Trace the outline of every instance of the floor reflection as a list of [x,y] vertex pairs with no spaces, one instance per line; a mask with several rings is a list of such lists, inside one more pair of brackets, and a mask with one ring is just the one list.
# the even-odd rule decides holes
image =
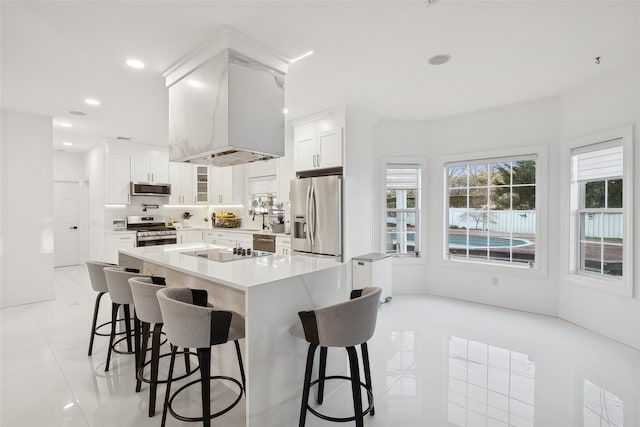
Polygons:
[[585,427],[601,427],[605,426],[618,427],[622,427],[624,419],[624,402],[617,396],[603,388],[585,379],[583,390],[583,414]]
[[447,413],[447,420],[456,425],[464,427],[473,426],[534,426],[534,389],[535,363],[525,354],[452,335],[449,342],[449,383]]

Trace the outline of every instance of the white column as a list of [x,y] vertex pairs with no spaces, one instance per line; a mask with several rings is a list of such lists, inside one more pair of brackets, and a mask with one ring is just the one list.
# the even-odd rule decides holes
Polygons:
[[3,110],[1,114],[0,163],[0,307],[5,307],[47,300],[55,298],[53,283],[53,263],[52,134],[52,121],[50,117],[37,116]]

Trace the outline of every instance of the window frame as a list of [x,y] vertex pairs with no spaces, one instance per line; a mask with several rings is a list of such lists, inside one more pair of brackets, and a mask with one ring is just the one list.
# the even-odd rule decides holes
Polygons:
[[[443,265],[457,264],[456,268],[479,270],[490,272],[502,271],[507,272],[517,271],[521,274],[536,277],[547,277],[547,255],[548,217],[547,210],[548,176],[548,145],[534,145],[495,150],[442,157],[439,162],[442,169],[442,192],[443,198],[442,223],[442,261]],[[512,161],[518,158],[522,159],[527,157],[535,158],[536,162],[536,250],[534,264],[506,262],[470,258],[466,259],[449,256],[448,233],[449,198],[448,167],[457,164],[477,164],[485,162],[489,163],[495,161]]]
[[426,263],[425,242],[427,241],[426,236],[426,214],[424,202],[426,199],[426,185],[425,176],[427,168],[427,160],[423,157],[382,157],[380,165],[380,177],[379,192],[380,202],[378,203],[380,215],[379,226],[379,239],[378,243],[379,251],[386,254],[386,237],[387,231],[386,227],[387,209],[386,198],[387,186],[386,181],[388,165],[407,165],[419,167],[419,185],[416,204],[417,217],[416,218],[416,239],[418,250],[418,256],[411,254],[404,254],[400,256],[389,252],[395,264],[422,264]]
[[[569,209],[569,250],[568,281],[574,284],[625,297],[633,298],[633,203],[633,125],[628,125],[575,139],[570,141],[567,148],[569,173],[568,187],[570,204]],[[580,217],[582,212],[588,213],[592,211],[596,213],[602,211],[612,213],[623,213],[623,275],[620,277],[585,271],[580,268],[581,263],[580,238]],[[623,208],[581,208],[584,199],[584,185],[586,181],[577,181],[576,158],[577,154],[599,150],[617,146],[621,146],[623,150],[623,173],[621,177],[623,182]],[[601,180],[612,180],[617,177],[606,177]]]

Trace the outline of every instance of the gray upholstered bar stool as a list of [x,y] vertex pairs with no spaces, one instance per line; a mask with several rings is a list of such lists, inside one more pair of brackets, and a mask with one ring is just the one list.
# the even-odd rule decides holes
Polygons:
[[[355,421],[356,427],[362,427],[366,413],[374,414],[374,408],[367,342],[374,334],[381,289],[376,287],[370,287],[360,290],[353,290],[349,301],[309,311],[298,312],[302,326],[296,325],[291,332],[309,342],[299,425],[301,427],[305,425],[307,411],[325,420],[337,422]],[[323,400],[324,382],[329,379],[339,379],[350,380],[355,413],[353,417],[339,418],[331,417],[314,410],[309,404],[310,387],[318,383],[318,396],[317,401],[320,405]],[[350,377],[333,375],[326,376],[327,347],[344,347],[349,355]],[[319,372],[319,379],[311,381],[314,357],[317,347],[321,348]],[[361,345],[365,379],[365,383],[361,383],[357,351],[355,347]],[[363,411],[362,402],[361,385],[365,388],[368,397],[369,407]]]
[[[166,379],[158,380],[159,359],[170,355],[170,353],[160,354],[161,340],[161,335],[163,324],[163,320],[156,294],[159,290],[164,289],[165,285],[155,285],[152,277],[133,277],[128,280],[133,297],[136,315],[142,324],[142,338],[137,373],[136,392],[140,391],[142,382],[150,383],[149,400],[149,417],[154,416],[155,412],[157,388],[157,383],[167,383]],[[173,380],[179,380],[191,374],[189,359],[189,352],[188,347],[185,351],[185,374]],[[146,356],[151,325],[153,325],[151,352],[151,360],[146,363]],[[144,378],[143,371],[147,364],[151,365],[150,379]]]
[[[106,333],[99,332],[100,329],[107,325],[112,325],[113,328],[112,321],[113,320],[97,325],[97,321],[100,304],[102,297],[109,292],[108,289],[104,272],[104,267],[112,267],[116,266],[115,264],[93,261],[87,261],[86,263],[92,288],[92,289],[98,293],[95,300],[94,309],[89,346],[88,351],[88,356],[92,355],[93,344],[95,336],[110,336],[112,332]],[[125,332],[123,332],[116,334],[119,335]]]
[[[217,310],[207,306],[207,294],[205,290],[182,288],[165,288],[157,292],[158,299],[164,323],[164,330],[171,344],[172,351],[161,426],[165,427],[167,411],[171,413],[174,417],[182,421],[202,421],[205,427],[210,426],[211,419],[225,414],[238,404],[242,396],[245,386],[245,378],[240,349],[238,340],[245,337],[245,325],[244,318],[236,312]],[[172,396],[170,392],[177,347],[197,349],[201,378],[183,385]],[[211,352],[211,346],[227,343],[234,340],[237,354],[242,384],[237,379],[226,376],[210,376]],[[171,406],[174,399],[179,393],[188,387],[197,383],[201,383],[202,407],[202,417],[187,417],[176,413]],[[210,379],[215,379],[232,382],[238,386],[240,391],[234,402],[218,412],[211,414],[210,401]]]
[[[139,273],[131,271],[121,267],[105,267],[104,272],[112,304],[112,323],[115,324],[118,310],[122,304],[125,312],[125,316],[128,320],[130,316],[130,308],[135,306],[128,279],[134,277],[149,277]],[[138,369],[138,353],[140,345],[140,336],[139,332],[140,326],[139,321],[135,313],[134,307],[134,331],[133,335],[135,340],[134,348],[132,352],[130,336],[132,335],[130,321],[126,320],[127,342],[127,353],[131,353],[135,354],[135,373]],[[115,329],[112,327],[108,352],[105,367],[105,371],[109,370],[112,351],[119,353],[123,353],[115,348]]]

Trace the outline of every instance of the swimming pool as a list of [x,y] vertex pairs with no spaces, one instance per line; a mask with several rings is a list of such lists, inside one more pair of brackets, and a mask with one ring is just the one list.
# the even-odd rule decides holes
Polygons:
[[497,248],[520,247],[533,245],[534,243],[526,239],[522,239],[505,237],[499,237],[495,236],[487,238],[486,236],[468,235],[468,246],[467,243],[467,236],[463,234],[448,234],[449,247],[454,248],[466,248],[467,246],[471,248]]

